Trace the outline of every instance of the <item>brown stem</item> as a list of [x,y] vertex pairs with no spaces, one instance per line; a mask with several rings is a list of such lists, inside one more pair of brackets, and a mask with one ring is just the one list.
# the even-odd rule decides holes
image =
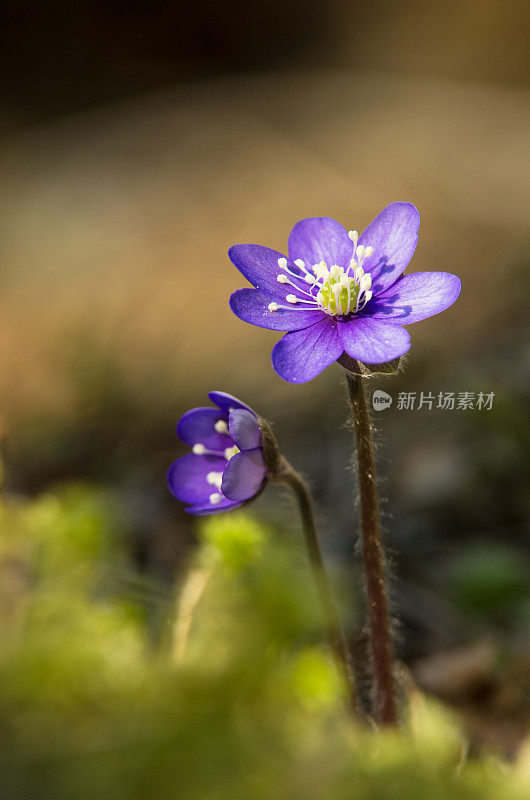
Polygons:
[[294,470],[283,457],[279,468],[274,477],[288,485],[293,491],[297,499],[301,515],[305,539],[313,574],[323,609],[329,644],[344,677],[349,693],[349,700],[351,708],[358,713],[359,709],[354,675],[350,663],[350,659],[323,559],[315,523],[312,499],[307,485],[299,473]]
[[384,725],[395,725],[398,721],[396,691],[393,668],[394,656],[385,579],[384,557],[380,537],[377,485],[371,422],[364,389],[364,378],[346,370],[347,383],[351,402],[357,445],[358,473],[360,496],[362,541],[364,560],[367,598],[369,614],[371,651],[373,662],[375,713],[377,721]]

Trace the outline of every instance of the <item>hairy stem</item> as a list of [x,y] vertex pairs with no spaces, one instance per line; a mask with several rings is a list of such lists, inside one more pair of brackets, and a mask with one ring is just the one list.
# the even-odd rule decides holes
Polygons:
[[391,625],[386,588],[384,558],[381,543],[376,475],[371,422],[364,389],[364,378],[346,370],[346,375],[353,416],[356,437],[360,499],[362,543],[364,561],[367,598],[370,628],[370,640],[374,685],[375,714],[377,721],[383,725],[397,725],[398,717],[394,671],[394,656],[391,632]]
[[353,711],[359,711],[355,680],[346,643],[344,637],[329,580],[325,567],[319,541],[315,522],[312,498],[306,483],[299,473],[295,471],[287,461],[282,458],[280,467],[274,478],[286,484],[293,490],[299,505],[306,545],[313,574],[317,589],[323,609],[329,644],[345,680],[349,694],[349,702]]

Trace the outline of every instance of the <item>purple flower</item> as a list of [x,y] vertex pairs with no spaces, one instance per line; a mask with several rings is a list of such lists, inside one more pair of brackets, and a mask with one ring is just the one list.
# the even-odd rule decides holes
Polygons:
[[418,239],[419,213],[413,204],[396,201],[385,208],[359,237],[356,231],[349,232],[333,219],[325,217],[304,219],[295,225],[289,237],[288,256],[263,246],[250,244],[236,245],[229,249],[229,258],[255,288],[240,289],[232,294],[229,306],[239,318],[254,325],[286,333],[273,349],[272,360],[275,371],[284,379],[294,383],[308,382],[345,353],[353,359],[370,364],[384,363],[403,355],[410,347],[410,335],[403,327],[443,311],[458,299],[461,284],[458,276],[444,272],[424,272],[402,275],[413,255]]
[[236,398],[223,392],[214,391],[209,393],[209,398],[217,407],[193,408],[181,418],[177,426],[177,432],[181,439],[192,447],[192,452],[175,461],[169,469],[167,477],[169,489],[177,499],[189,505],[185,511],[197,515],[209,514],[236,508],[256,495],[264,484],[267,473],[263,454],[261,429],[255,412]]

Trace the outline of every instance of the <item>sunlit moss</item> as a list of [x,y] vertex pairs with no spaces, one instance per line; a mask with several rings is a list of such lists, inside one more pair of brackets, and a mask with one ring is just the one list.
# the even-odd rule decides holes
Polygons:
[[257,560],[262,553],[266,533],[263,527],[256,521],[244,513],[235,513],[213,516],[203,520],[199,530],[200,537],[205,545],[205,557],[209,554],[213,557],[218,557],[228,566],[236,570],[241,569]]
[[329,654],[323,652],[321,648],[312,647],[301,650],[292,661],[290,672],[290,685],[295,696],[301,700],[304,705],[311,709],[323,709],[336,707],[339,702],[346,697],[337,671],[331,661]]
[[[4,503],[0,508],[0,609],[4,632],[0,647],[0,780],[3,800],[128,800],[139,797],[149,800],[293,800],[366,800],[527,800],[527,750],[514,767],[467,756],[464,737],[450,715],[438,705],[413,697],[402,730],[379,733],[352,721],[345,709],[341,680],[324,643],[319,607],[303,554],[296,559],[292,544],[244,514],[219,517],[202,526],[199,548],[177,593],[180,601],[191,581],[185,642],[155,654],[147,647],[149,633],[144,616],[132,612],[117,586],[109,587],[107,575],[127,569],[112,505],[101,492],[78,486],[30,502]],[[177,601],[173,629],[181,630],[182,603]]]

